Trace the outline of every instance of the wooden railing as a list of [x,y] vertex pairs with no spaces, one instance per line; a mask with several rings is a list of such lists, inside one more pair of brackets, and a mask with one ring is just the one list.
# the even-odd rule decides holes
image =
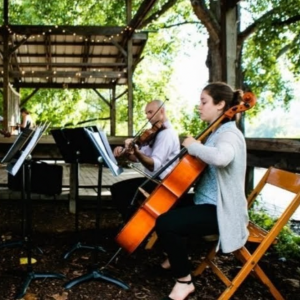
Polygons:
[[[300,173],[300,140],[292,139],[272,139],[250,138],[246,138],[247,148],[247,164],[248,166],[246,184],[246,190],[251,191],[253,187],[253,176],[255,167],[269,168],[271,166],[297,173]],[[62,157],[56,144],[52,136],[43,136],[33,151],[32,156],[34,160],[62,160]],[[69,206],[70,212],[74,212],[75,210],[74,167],[71,164],[70,173],[70,184],[69,182],[70,189]],[[16,137],[14,136],[8,138],[0,137],[0,161],[3,158],[13,143]],[[118,145],[123,145],[124,141],[127,137],[107,137],[112,148]]]
[[[300,139],[280,139],[258,138],[246,138],[248,157],[247,163],[249,167],[260,167],[267,168],[271,166],[294,172],[300,172]],[[62,158],[58,148],[52,136],[43,136],[34,150],[32,154],[33,158],[37,160],[61,160]],[[8,138],[0,137],[0,159],[2,159],[13,143],[16,137],[14,136]],[[118,145],[122,145],[126,137],[107,137],[112,148]]]

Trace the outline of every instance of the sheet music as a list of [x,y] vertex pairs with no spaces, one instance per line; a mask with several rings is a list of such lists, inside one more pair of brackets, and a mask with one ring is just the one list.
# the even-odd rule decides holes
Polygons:
[[25,160],[32,151],[40,138],[45,128],[45,126],[41,126],[36,128],[29,142],[26,146],[24,150],[22,151],[20,156],[15,163],[13,162],[7,165],[7,170],[11,175],[15,176],[18,171],[22,165]]
[[111,148],[108,142],[106,134],[104,131],[99,130],[98,132],[103,143],[106,150],[106,151],[113,162],[117,165],[118,163],[116,159],[111,150]]
[[33,130],[27,128],[19,134],[13,144],[8,151],[4,158],[2,159],[1,163],[8,163],[12,161],[12,159],[16,159],[16,156],[20,150],[21,151],[24,147],[24,146],[33,133]]
[[[100,136],[99,132],[92,132],[88,129],[84,128],[85,131],[96,146],[98,151],[99,151],[99,156],[101,156],[104,160],[115,177],[116,176],[120,175],[123,171],[124,170],[115,163],[116,160],[111,158],[112,152],[110,155],[111,150],[110,149],[106,149],[105,144],[109,145],[105,134]],[[104,143],[102,140],[103,138],[105,141]]]

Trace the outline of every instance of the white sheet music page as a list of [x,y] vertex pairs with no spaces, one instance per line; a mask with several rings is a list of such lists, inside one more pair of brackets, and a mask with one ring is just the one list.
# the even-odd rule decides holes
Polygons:
[[94,143],[96,146],[99,152],[99,156],[101,156],[106,163],[109,168],[114,176],[116,176],[120,175],[123,171],[123,169],[116,164],[114,159],[114,161],[113,161],[107,151],[109,151],[104,145],[102,139],[107,137],[105,135],[100,137],[100,136],[99,132],[92,132],[89,130],[85,128],[85,130],[88,135]]
[[12,163],[7,166],[7,170],[11,175],[15,176],[18,171],[27,157],[31,152],[34,148],[37,143],[43,132],[44,127],[37,127],[34,132],[29,142],[25,148],[21,153],[20,157],[18,159],[15,163]]

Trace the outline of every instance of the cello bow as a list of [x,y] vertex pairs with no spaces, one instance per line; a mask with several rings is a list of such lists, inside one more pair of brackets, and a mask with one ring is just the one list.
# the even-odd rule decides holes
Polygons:
[[[184,147],[185,152],[173,170],[165,177],[151,194],[147,198],[127,223],[121,230],[116,237],[115,240],[127,253],[132,253],[149,234],[154,228],[157,217],[161,214],[166,212],[171,208],[172,208],[179,198],[188,190],[203,171],[207,165],[203,161],[188,154]],[[243,102],[238,105],[232,107],[226,111],[214,122],[199,135],[196,139],[200,141],[204,139],[215,129],[219,126],[224,119],[232,119],[236,114],[248,110],[254,106],[256,102],[255,96],[250,92],[248,92],[243,95]]]

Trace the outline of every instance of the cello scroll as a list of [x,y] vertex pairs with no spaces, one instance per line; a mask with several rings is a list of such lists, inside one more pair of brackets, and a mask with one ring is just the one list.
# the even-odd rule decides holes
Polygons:
[[256,102],[256,98],[254,94],[250,92],[246,92],[243,96],[243,102],[238,105],[234,106],[227,110],[224,114],[224,116],[230,119],[231,119],[238,113],[243,112],[248,110],[254,106]]

